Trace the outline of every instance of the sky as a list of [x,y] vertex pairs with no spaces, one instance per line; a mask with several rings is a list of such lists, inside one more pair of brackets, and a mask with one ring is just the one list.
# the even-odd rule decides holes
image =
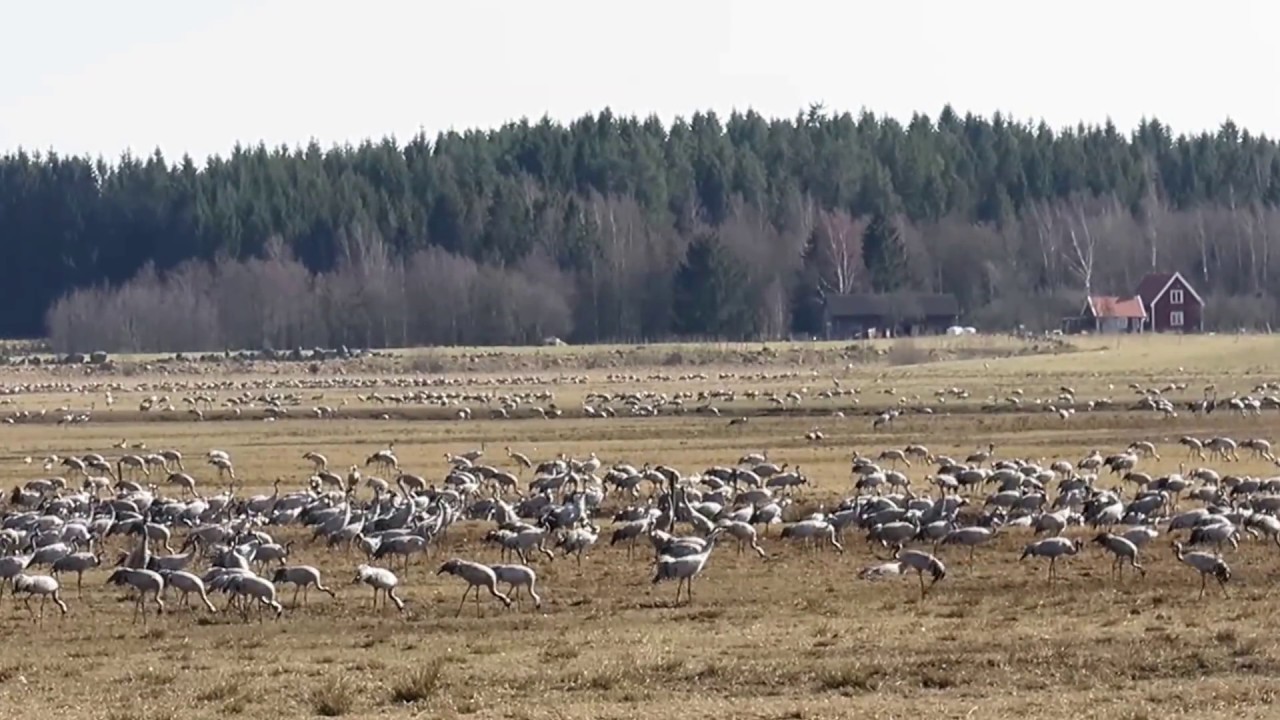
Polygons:
[[657,115],[666,120],[700,110],[754,109],[768,116],[791,117],[814,102],[836,111],[869,111],[905,119],[918,110],[934,117],[947,102],[961,112],[1005,114],[1058,127],[1111,120],[1124,130],[1153,115],[1182,133],[1218,128],[1227,117],[1252,132],[1280,136],[1280,54],[1273,39],[1280,22],[1280,2],[1269,0],[1170,1],[1124,0],[997,0],[864,2],[852,0],[536,0],[362,0],[358,3],[326,0],[0,0],[6,38],[0,45],[0,152],[25,149],[107,157],[163,151],[167,157],[223,155],[236,143],[300,146],[314,138],[325,146],[393,135],[403,140],[420,131],[495,127],[522,117],[568,120],[609,107],[617,114]]

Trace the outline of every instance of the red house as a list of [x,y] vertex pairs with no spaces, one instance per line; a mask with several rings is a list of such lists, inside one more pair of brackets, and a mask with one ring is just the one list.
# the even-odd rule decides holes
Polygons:
[[1203,315],[1204,301],[1179,272],[1147,274],[1140,282],[1137,292],[1147,313],[1149,330],[1157,332],[1201,332],[1203,328]]

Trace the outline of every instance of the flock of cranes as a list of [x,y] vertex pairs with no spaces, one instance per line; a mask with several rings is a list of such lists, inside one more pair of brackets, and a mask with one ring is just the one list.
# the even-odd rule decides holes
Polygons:
[[[278,478],[271,494],[243,494],[230,452],[214,449],[200,456],[215,477],[202,489],[182,452],[172,449],[153,451],[122,441],[113,460],[99,453],[44,457],[42,467],[65,475],[32,479],[13,488],[0,515],[0,592],[22,597],[38,623],[50,602],[64,614],[72,611],[59,580],[75,574],[78,598],[86,575],[103,572],[106,582],[134,594],[133,621],[146,622],[150,606],[163,613],[172,594],[185,607],[194,599],[209,612],[220,612],[210,597],[221,593],[242,618],[287,615],[280,592],[292,584],[291,612],[305,607],[310,589],[337,597],[318,566],[291,562],[298,547],[313,548],[329,573],[337,571],[372,589],[372,607],[392,605],[401,613],[410,605],[398,592],[423,581],[413,572],[414,557],[442,554],[436,574],[456,577],[466,584],[457,615],[473,596],[478,614],[485,596],[510,609],[522,604],[521,590],[538,610],[543,605],[536,564],[569,557],[585,573],[600,553],[621,552],[639,569],[646,545],[652,552],[643,576],[652,584],[674,581],[676,602],[693,602],[693,588],[721,544],[768,562],[787,561],[778,546],[792,543],[810,554],[827,547],[845,555],[850,531],[863,533],[873,562],[850,568],[850,576],[869,581],[916,575],[922,600],[950,575],[943,555],[957,549],[970,565],[979,550],[1005,536],[1022,537],[1020,559],[1047,559],[1047,583],[1062,582],[1062,565],[1096,547],[1110,556],[1112,574],[1145,573],[1154,561],[1147,549],[1164,537],[1167,555],[1200,576],[1202,598],[1211,579],[1226,593],[1233,574],[1226,556],[1248,536],[1280,545],[1280,478],[1258,478],[1201,467],[1153,476],[1141,467],[1160,458],[1156,443],[1139,440],[1110,455],[1098,451],[1049,463],[1000,456],[994,442],[956,458],[936,455],[918,442],[852,458],[847,493],[827,505],[814,503],[810,479],[798,468],[771,459],[768,452],[748,452],[730,463],[687,474],[665,464],[607,463],[597,455],[535,459],[510,448],[492,465],[486,446],[443,457],[445,468],[431,480],[404,470],[393,442],[337,474],[324,454],[309,450],[298,459],[311,475],[286,492]],[[1220,462],[1225,470],[1241,462],[1240,448],[1252,451],[1248,459],[1276,463],[1267,440],[1183,437],[1186,458]],[[723,577],[711,593],[733,581]]]
[[[402,409],[421,408],[433,411],[432,417],[466,420],[478,419],[655,417],[692,413],[729,418],[730,427],[748,423],[750,413],[796,412],[829,417],[869,415],[872,430],[890,429],[905,414],[930,415],[951,412],[1049,412],[1067,421],[1080,411],[1155,412],[1172,419],[1184,414],[1227,412],[1249,417],[1280,408],[1280,383],[1266,382],[1221,399],[1214,383],[1193,389],[1187,381],[1150,385],[1134,382],[1125,387],[1109,384],[1097,397],[1086,397],[1068,384],[1029,392],[1020,387],[999,388],[983,397],[960,387],[944,387],[929,391],[898,389],[883,375],[861,386],[815,369],[805,371],[650,373],[467,376],[387,375],[320,377],[264,377],[234,380],[172,378],[139,382],[118,380],[11,383],[0,387],[0,405],[13,405],[19,396],[59,393],[76,395],[78,401],[36,410],[14,409],[0,419],[5,423],[55,422],[60,425],[81,425],[114,410],[196,419],[329,419],[347,416],[392,420]],[[124,394],[142,394],[136,406],[116,407]],[[816,427],[805,436],[818,443],[826,434]],[[587,384],[628,389],[583,391]],[[634,389],[648,384],[668,390]]]

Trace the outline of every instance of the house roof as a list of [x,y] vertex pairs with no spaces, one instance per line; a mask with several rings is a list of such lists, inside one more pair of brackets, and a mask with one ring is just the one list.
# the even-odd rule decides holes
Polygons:
[[1201,305],[1205,304],[1203,300],[1186,279],[1177,272],[1171,273],[1150,273],[1143,277],[1138,286],[1137,293],[1142,299],[1146,307],[1150,307],[1167,292],[1176,280],[1181,280],[1182,284],[1192,296]]
[[955,296],[950,294],[939,294],[903,292],[887,294],[863,294],[829,295],[826,299],[826,307],[829,314],[836,317],[867,316],[912,318],[929,317],[953,317],[959,315],[959,304]]
[[1114,296],[1088,296],[1087,301],[1089,310],[1093,317],[1102,318],[1146,319],[1147,315],[1142,298],[1138,295],[1131,298],[1122,298]]

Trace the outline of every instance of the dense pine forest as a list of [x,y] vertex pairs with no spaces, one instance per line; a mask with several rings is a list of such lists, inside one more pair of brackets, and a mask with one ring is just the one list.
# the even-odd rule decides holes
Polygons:
[[869,114],[835,114],[816,105],[790,119],[704,113],[670,123],[601,112],[564,125],[547,120],[334,148],[238,147],[199,166],[189,158],[123,157],[115,161],[21,152],[0,158],[0,267],[7,269],[0,335],[49,337],[58,350],[146,350],[534,343],[554,335],[574,342],[655,340],[679,336],[764,339],[818,333],[823,295],[855,291],[954,292],[969,323],[992,329],[1056,327],[1060,316],[1078,311],[1084,293],[1131,294],[1140,276],[1153,269],[1182,271],[1206,298],[1209,328],[1266,327],[1280,318],[1280,228],[1280,156],[1276,143],[1227,122],[1215,132],[1181,136],[1155,119],[1123,131],[1110,124],[1064,129],[943,110],[936,118],[918,114],[907,122]]

